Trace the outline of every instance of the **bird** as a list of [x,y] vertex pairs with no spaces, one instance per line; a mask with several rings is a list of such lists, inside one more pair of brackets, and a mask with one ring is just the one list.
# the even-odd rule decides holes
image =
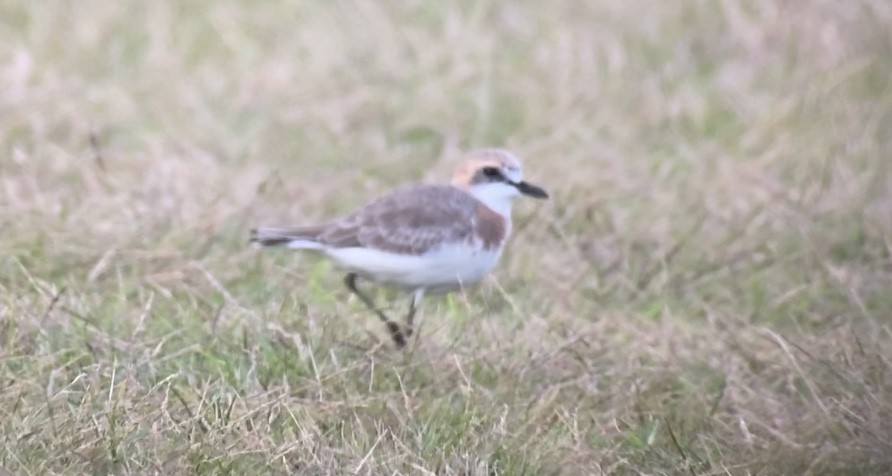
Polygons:
[[[499,260],[512,229],[511,213],[513,200],[521,195],[544,200],[550,196],[543,188],[526,181],[518,158],[506,149],[488,148],[469,151],[457,166],[450,183],[408,185],[374,200],[350,214],[320,224],[282,228],[261,226],[250,230],[250,242],[261,247],[284,247],[322,254],[345,272],[344,282],[348,290],[382,321],[397,348],[403,348],[413,332],[413,320],[423,297],[452,292],[477,283],[493,269]],[[360,279],[407,291],[412,295],[403,328],[383,312],[357,284]]]

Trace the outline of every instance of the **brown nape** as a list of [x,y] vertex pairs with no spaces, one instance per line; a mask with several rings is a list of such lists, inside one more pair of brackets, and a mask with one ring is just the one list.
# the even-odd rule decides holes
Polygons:
[[486,167],[495,167],[500,168],[502,164],[497,160],[469,158],[462,162],[457,168],[453,176],[452,184],[461,188],[466,188],[471,185],[488,181],[482,173],[482,169]]
[[520,167],[515,156],[506,150],[497,148],[487,148],[471,151],[468,155],[468,159],[484,162],[494,162],[500,166],[505,167]]
[[[499,168],[519,169],[520,165],[516,157],[506,150],[495,148],[488,148],[475,150],[468,153],[465,158],[457,167],[453,175],[452,184],[460,188],[465,188],[479,182],[475,182],[476,174],[483,168],[488,166]],[[486,179],[482,175],[480,179]]]

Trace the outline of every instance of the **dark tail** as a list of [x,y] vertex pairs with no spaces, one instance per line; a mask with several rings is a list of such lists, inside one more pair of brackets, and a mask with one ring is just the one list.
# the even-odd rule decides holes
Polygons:
[[321,231],[318,227],[303,227],[284,229],[285,228],[259,227],[251,230],[250,235],[250,242],[256,244],[267,247],[276,246],[287,246],[292,248],[313,249],[320,249],[324,246],[315,239]]

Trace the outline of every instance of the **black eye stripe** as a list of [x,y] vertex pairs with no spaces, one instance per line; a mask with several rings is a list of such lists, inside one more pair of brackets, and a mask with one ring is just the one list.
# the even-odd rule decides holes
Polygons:
[[502,176],[498,168],[492,167],[484,167],[482,170],[483,174],[487,177],[493,178]]

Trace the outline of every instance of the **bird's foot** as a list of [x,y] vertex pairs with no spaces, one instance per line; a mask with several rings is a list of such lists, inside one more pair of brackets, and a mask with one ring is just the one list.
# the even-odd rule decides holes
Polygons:
[[387,329],[391,336],[397,348],[401,349],[405,347],[406,343],[405,337],[399,325],[392,321],[388,321],[386,324]]

